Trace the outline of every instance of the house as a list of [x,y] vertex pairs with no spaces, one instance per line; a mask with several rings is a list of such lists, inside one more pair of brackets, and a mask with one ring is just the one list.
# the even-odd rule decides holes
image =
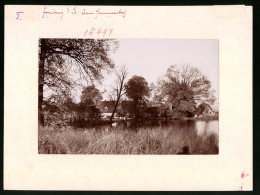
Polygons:
[[197,117],[213,116],[217,115],[216,114],[213,110],[209,104],[203,103],[201,104],[197,107],[197,108],[195,112]]
[[[171,103],[167,102],[168,103],[151,104],[147,106],[141,108],[138,116],[142,118],[147,118],[166,117],[177,118],[181,118],[182,116]],[[133,102],[134,101],[122,100],[118,105],[116,112],[114,116],[116,118],[118,117],[123,119],[128,118],[134,118],[135,114],[135,106]],[[194,113],[193,112],[191,117],[193,117],[195,113],[196,118],[197,117],[201,117],[216,116],[216,114],[213,110],[209,104],[203,103],[196,108],[196,109]],[[113,112],[115,104],[115,101],[101,101],[99,105],[99,107],[101,114],[102,118],[110,118]]]
[[[103,118],[109,118],[112,114],[114,109],[115,101],[108,101],[104,100],[106,101],[101,101],[98,107],[100,110],[102,119]],[[114,116],[116,117],[116,112]]]
[[[118,104],[116,112],[114,116],[115,118],[119,117],[126,118],[124,117],[133,118],[134,109],[134,105],[132,101],[123,100]],[[99,107],[101,114],[102,118],[107,118],[111,117],[112,114],[115,106],[116,101],[108,101],[104,100],[106,101],[101,101],[98,107]]]
[[[158,104],[155,104],[151,105],[142,105],[139,109],[138,116],[142,118],[159,117],[161,113],[160,109],[160,105]],[[133,101],[127,101],[125,100],[121,102],[119,111],[119,113],[121,109],[121,113],[119,114],[123,114],[123,116],[131,118],[134,118],[135,112],[135,106]]]
[[[118,105],[115,115],[115,117],[130,118],[134,118],[135,112],[135,106],[133,102],[134,101],[122,100]],[[101,114],[102,118],[109,118],[112,114],[115,105],[115,101],[101,101],[99,107]],[[142,108],[142,110],[140,114],[140,116],[145,118],[150,117],[155,117],[159,116],[159,107],[157,106],[148,106],[150,107],[146,107]]]

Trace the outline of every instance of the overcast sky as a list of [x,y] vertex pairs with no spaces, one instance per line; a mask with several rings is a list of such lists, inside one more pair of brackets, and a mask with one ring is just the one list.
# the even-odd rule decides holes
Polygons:
[[[119,39],[119,47],[115,53],[110,56],[114,60],[116,67],[126,63],[129,73],[129,79],[134,75],[143,76],[147,80],[149,84],[152,82],[156,82],[158,78],[163,76],[170,65],[177,64],[177,65],[188,64],[198,68],[212,83],[212,87],[216,92],[216,96],[218,101],[218,58],[218,40],[177,40],[155,39]],[[108,89],[113,80],[111,75],[106,75],[103,84],[103,88]]]

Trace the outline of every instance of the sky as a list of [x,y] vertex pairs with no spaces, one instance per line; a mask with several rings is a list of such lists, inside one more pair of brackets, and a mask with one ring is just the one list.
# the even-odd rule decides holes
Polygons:
[[[188,64],[191,66],[197,67],[212,83],[212,87],[216,92],[217,103],[218,101],[218,95],[219,65],[218,40],[212,39],[205,40],[201,39],[195,40],[185,40],[149,39],[119,39],[119,47],[114,54],[111,54],[111,58],[114,60],[116,67],[125,64],[129,72],[128,79],[135,75],[142,76],[147,80],[150,85],[151,81],[155,83],[159,77],[163,77],[170,65],[177,65]],[[106,76],[102,84],[102,89],[109,89],[114,78],[113,72]],[[107,99],[105,93],[103,99]]]

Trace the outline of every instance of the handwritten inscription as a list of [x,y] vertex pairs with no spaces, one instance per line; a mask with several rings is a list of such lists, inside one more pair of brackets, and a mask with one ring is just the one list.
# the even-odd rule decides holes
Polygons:
[[97,28],[93,27],[89,29],[87,29],[84,33],[84,37],[88,35],[90,36],[95,35],[102,36],[102,37],[106,36],[110,36],[112,34],[113,30],[113,28],[107,29],[109,28],[105,28],[101,29],[103,28]]
[[97,19],[97,16],[100,15],[112,16],[115,15],[122,15],[123,19],[125,17],[126,11],[121,11],[121,10],[114,12],[105,12],[100,9],[96,10],[96,15],[95,19]]
[[104,10],[101,8],[99,8],[95,10],[91,10],[91,8],[77,7],[78,6],[70,7],[71,6],[64,8],[59,8],[59,10],[55,9],[53,9],[50,7],[44,7],[42,13],[42,18],[48,18],[52,16],[58,16],[61,20],[66,15],[82,16],[86,16],[90,18],[97,19],[103,16],[104,17],[113,17],[117,16],[118,17],[125,18],[126,16],[126,10]]
[[48,12],[46,7],[44,7],[44,9],[43,13],[42,18],[47,18],[51,15],[59,15],[60,17],[61,20],[63,17],[63,11],[57,11],[55,10],[49,11]]
[[21,18],[20,14],[23,14],[25,12],[16,12],[17,17],[16,18],[17,20],[21,20]]

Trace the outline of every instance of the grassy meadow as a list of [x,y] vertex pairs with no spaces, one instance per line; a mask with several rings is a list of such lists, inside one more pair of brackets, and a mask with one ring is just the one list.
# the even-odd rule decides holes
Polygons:
[[39,154],[176,154],[182,152],[182,147],[187,146],[189,147],[189,154],[218,154],[219,147],[218,146],[218,135],[214,134],[206,134],[202,136],[197,136],[196,131],[188,132],[181,129],[174,129],[167,127],[159,129],[145,128],[141,128],[135,131],[113,128],[102,128],[102,130],[95,130],[94,128],[80,129],[76,129],[69,127],[65,127],[58,130],[46,127],[39,127],[38,141],[38,150]]

